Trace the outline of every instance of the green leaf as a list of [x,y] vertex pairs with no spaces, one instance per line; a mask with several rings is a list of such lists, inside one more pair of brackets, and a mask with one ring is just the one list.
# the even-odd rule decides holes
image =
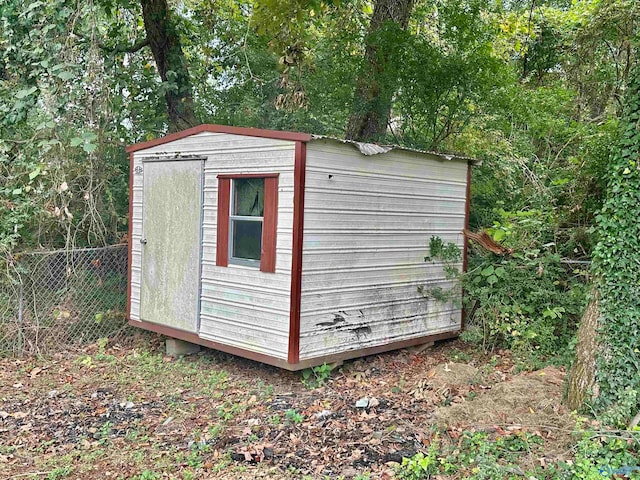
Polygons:
[[82,138],[87,141],[92,141],[97,139],[97,135],[95,133],[91,132],[83,132],[82,134]]
[[96,144],[90,143],[86,143],[83,146],[83,150],[84,148],[85,152],[90,153],[96,150],[97,146]]
[[84,143],[84,139],[77,137],[75,137],[70,140],[70,144],[73,148],[74,147],[78,146]]
[[30,87],[32,88],[24,89],[19,91],[15,94],[16,98],[21,99],[22,99],[32,94],[37,91],[37,87]]
[[22,188],[17,188],[12,191],[13,196],[14,195],[20,195],[22,192]]
[[42,168],[38,167],[36,169],[32,171],[29,175],[29,180],[32,180],[36,178],[41,173],[41,169]]
[[68,71],[61,71],[54,74],[63,81],[67,81],[72,79],[76,77],[76,75]]
[[481,274],[486,277],[487,277],[493,274],[494,272],[494,267],[491,265],[489,265],[481,271]]
[[498,277],[495,275],[490,275],[487,279],[487,283],[490,285],[492,285],[498,282]]
[[496,229],[493,234],[493,238],[496,242],[500,242],[502,240],[506,237],[506,233],[505,231],[501,229]]

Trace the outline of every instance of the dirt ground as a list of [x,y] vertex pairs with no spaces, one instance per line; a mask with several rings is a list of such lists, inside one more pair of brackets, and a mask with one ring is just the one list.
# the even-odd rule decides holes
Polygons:
[[[544,455],[550,462],[562,456],[570,442],[571,417],[560,404],[565,372],[552,368],[518,375],[508,353],[481,355],[459,341],[447,341],[419,353],[405,350],[352,361],[332,372],[325,385],[315,389],[303,385],[301,373],[292,373],[210,350],[180,360],[164,356],[161,338],[145,336],[133,346],[93,345],[81,352],[65,353],[49,359],[0,359],[0,478],[105,479],[214,478],[218,479],[263,478],[393,478],[393,464],[424,450],[436,433],[444,442],[455,442],[462,431],[482,431],[499,436],[525,431],[538,435],[544,440]],[[523,463],[546,461],[537,454],[535,458],[523,458]]]

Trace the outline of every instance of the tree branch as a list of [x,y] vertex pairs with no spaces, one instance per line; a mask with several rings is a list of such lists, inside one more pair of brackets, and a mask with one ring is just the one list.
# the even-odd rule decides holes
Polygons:
[[[118,45],[111,48],[111,51],[115,53],[134,53],[140,50],[145,47],[151,45],[149,40],[146,36],[145,38],[136,42],[132,45],[126,46],[128,45]],[[108,50],[108,47],[100,46],[102,48]]]
[[122,44],[120,45],[110,46],[105,44],[101,41],[97,39],[88,37],[78,32],[74,32],[75,35],[84,40],[95,43],[98,47],[104,51],[111,53],[134,53],[150,45],[150,40],[146,37],[136,42],[131,45],[126,45]]

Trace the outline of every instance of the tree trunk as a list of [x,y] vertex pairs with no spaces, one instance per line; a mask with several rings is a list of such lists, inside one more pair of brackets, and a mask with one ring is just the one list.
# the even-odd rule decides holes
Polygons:
[[163,82],[167,82],[172,85],[166,90],[165,97],[169,122],[169,131],[173,132],[194,126],[199,123],[194,112],[192,86],[187,63],[176,27],[171,18],[171,14],[166,0],[140,0],[143,12],[143,17],[146,34],[160,76]]
[[586,401],[590,400],[592,396],[597,395],[596,374],[596,365],[598,350],[597,335],[598,337],[599,302],[597,289],[593,288],[592,296],[583,316],[577,334],[577,340],[575,359],[569,373],[569,380],[566,405],[572,410],[576,410],[582,407]]
[[[365,65],[358,78],[352,110],[346,131],[346,138],[361,141],[374,141],[382,137],[385,133],[392,105],[392,100],[397,88],[397,69],[402,67],[399,57],[398,43],[394,44],[388,40],[393,37],[401,43],[403,37],[402,33],[407,27],[414,4],[414,0],[376,0],[365,43]],[[390,35],[385,35],[385,45],[381,45],[379,34],[388,27]]]

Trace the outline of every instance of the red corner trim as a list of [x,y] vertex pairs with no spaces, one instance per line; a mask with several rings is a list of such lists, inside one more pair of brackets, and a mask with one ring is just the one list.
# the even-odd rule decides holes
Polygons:
[[149,148],[184,138],[193,135],[205,132],[218,133],[224,133],[238,135],[259,137],[302,142],[306,142],[311,140],[311,135],[297,132],[271,130],[208,124],[203,124],[178,132],[167,135],[153,140],[137,143],[126,147],[126,151],[129,153]]
[[129,153],[129,166],[130,170],[129,175],[129,206],[128,229],[127,239],[128,247],[128,255],[127,272],[128,278],[127,289],[126,312],[126,318],[131,319],[131,299],[132,277],[132,249],[133,241],[132,237],[133,227],[133,176],[134,170],[133,166],[134,158],[133,153]]
[[231,179],[227,178],[218,178],[218,200],[217,221],[216,266],[228,266],[228,251],[229,229],[230,188]]
[[265,176],[264,210],[263,219],[262,246],[260,268],[261,272],[275,272],[276,260],[276,243],[278,203],[278,175],[274,176]]
[[296,142],[295,149],[294,178],[293,234],[292,253],[292,267],[290,301],[290,323],[289,336],[288,363],[296,365],[299,361],[300,333],[300,319],[302,268],[303,235],[304,227],[304,201],[306,158],[306,142]]

